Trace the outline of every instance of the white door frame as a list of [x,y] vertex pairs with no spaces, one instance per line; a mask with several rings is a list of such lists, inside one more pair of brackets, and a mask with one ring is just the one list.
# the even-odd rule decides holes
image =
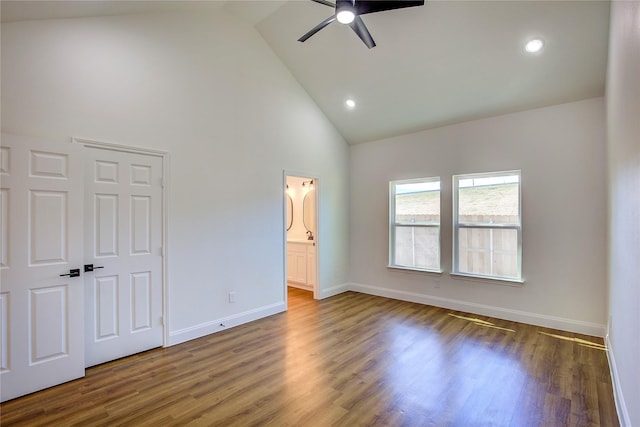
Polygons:
[[79,144],[86,148],[93,148],[114,151],[116,151],[160,157],[162,160],[162,173],[161,177],[162,187],[162,234],[161,238],[162,244],[162,309],[163,347],[167,347],[169,342],[169,321],[167,279],[168,243],[167,239],[168,235],[168,173],[170,156],[168,151],[138,147],[74,137],[70,139],[72,143]]
[[315,274],[313,290],[313,299],[320,299],[320,290],[319,273],[320,269],[319,261],[320,245],[321,245],[319,237],[321,228],[321,220],[319,214],[319,206],[321,179],[318,174],[288,170],[283,170],[282,187],[282,209],[283,243],[283,290],[285,305],[288,309],[288,285],[287,244],[287,199],[286,195],[287,177],[290,176],[309,178],[313,180],[315,189],[314,194],[315,199],[314,208],[315,224],[316,228],[314,236],[315,242]]

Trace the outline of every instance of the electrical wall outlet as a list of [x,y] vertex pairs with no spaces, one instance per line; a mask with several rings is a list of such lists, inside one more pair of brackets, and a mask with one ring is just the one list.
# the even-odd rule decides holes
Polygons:
[[433,280],[434,288],[440,288],[440,279],[435,279]]
[[231,291],[228,293],[228,297],[229,303],[235,303],[236,301],[236,293],[235,291]]

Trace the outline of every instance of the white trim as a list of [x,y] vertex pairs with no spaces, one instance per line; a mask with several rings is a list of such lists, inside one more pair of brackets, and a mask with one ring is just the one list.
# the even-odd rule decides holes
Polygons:
[[[319,299],[321,286],[320,285],[320,247],[322,240],[320,237],[321,225],[319,211],[320,213],[320,196],[322,181],[318,175],[315,174],[311,176],[314,182],[314,188],[313,192],[314,200],[314,219],[315,229],[314,242],[313,246],[315,247],[313,264],[314,262],[314,272],[315,274],[313,288],[313,295],[314,299]],[[303,223],[304,221],[304,211],[303,213]],[[304,206],[304,200],[303,202],[303,208]]]
[[[483,279],[504,280],[514,282],[523,282],[522,231],[522,170],[509,170],[507,171],[488,172],[482,173],[458,174],[452,176],[452,275],[485,278]],[[518,178],[518,212],[519,220],[518,224],[500,224],[462,223],[459,220],[459,212],[458,212],[460,181],[469,178],[498,177],[517,174]],[[496,229],[513,229],[517,231],[517,257],[518,277],[504,277],[493,275],[482,275],[460,271],[459,230],[462,228],[478,228],[491,230]]]
[[288,287],[291,287],[307,291],[313,292],[313,286],[307,284],[303,284],[290,281],[288,283]]
[[434,306],[448,309],[489,316],[497,318],[566,331],[600,337],[604,337],[605,325],[522,311],[480,304],[405,291],[395,290],[356,283],[349,283],[348,290],[379,296]]
[[[282,236],[283,244],[282,242],[283,265],[283,299],[285,307],[285,310],[288,310],[288,241],[287,237],[288,235],[287,206],[287,179],[288,175],[285,169],[282,176],[282,231],[283,235]],[[292,217],[293,215],[293,206],[292,208]]]
[[350,290],[350,284],[348,283],[345,283],[338,285],[330,288],[321,290],[320,296],[319,299],[322,299],[330,297],[346,292]]
[[170,162],[171,158],[169,152],[163,155],[163,170],[162,179],[163,201],[163,238],[162,249],[163,263],[162,267],[163,275],[163,309],[164,341],[163,346],[169,346],[170,333],[170,325],[169,321],[170,317],[169,304],[169,285],[168,281],[169,249],[168,245],[169,227],[169,218],[168,220],[169,204]]
[[410,267],[395,265],[387,265],[387,269],[392,272],[399,272],[410,273],[423,274],[425,273],[430,274],[434,274],[440,276],[445,272],[441,270],[435,270],[425,269]]
[[281,301],[273,304],[233,315],[186,328],[171,332],[169,335],[169,341],[168,346],[171,346],[202,337],[233,327],[286,311],[287,309],[285,302]]
[[87,147],[102,149],[110,149],[110,150],[127,152],[139,154],[161,156],[167,155],[169,151],[133,146],[125,145],[116,143],[100,141],[88,139],[72,137],[70,142],[81,144]]
[[605,338],[606,353],[608,360],[612,382],[614,398],[617,413],[621,427],[630,427],[632,426],[630,418],[624,398],[620,383],[617,367],[615,360],[614,352],[608,332]]
[[[397,268],[412,269],[418,271],[423,271],[440,272],[442,269],[442,222],[441,214],[442,208],[442,181],[440,176],[435,177],[430,177],[396,180],[389,181],[389,227],[388,268]],[[395,255],[397,230],[398,227],[429,227],[438,229],[438,240],[437,244],[438,256],[438,266],[434,269],[406,266],[401,266],[395,263],[396,253]],[[409,223],[401,223],[396,221],[396,208],[397,186],[404,184],[426,184],[438,182],[438,202],[439,200],[438,210],[440,220],[436,223],[419,223],[415,224]]]
[[162,200],[162,275],[162,305],[163,347],[169,346],[170,335],[169,330],[170,320],[169,316],[168,285],[168,222],[169,168],[170,156],[168,151],[126,145],[108,142],[72,137],[71,143],[83,145],[86,148],[91,148],[160,157],[162,160],[162,174],[161,178]]
[[470,274],[462,273],[449,273],[453,280],[454,279],[466,280],[467,281],[479,283],[489,283],[502,285],[522,288],[525,284],[525,280],[523,278],[519,279],[515,279],[506,277],[494,276],[487,276]]

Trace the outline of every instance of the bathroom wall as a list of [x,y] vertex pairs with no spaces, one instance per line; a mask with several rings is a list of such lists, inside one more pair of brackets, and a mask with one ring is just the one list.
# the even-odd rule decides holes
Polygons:
[[[307,240],[307,230],[304,225],[303,215],[304,211],[303,207],[304,197],[307,193],[308,188],[302,186],[302,183],[311,179],[297,176],[287,176],[287,185],[289,186],[288,193],[293,203],[293,222],[290,229],[287,232],[287,241]],[[315,236],[315,230],[312,231]]]
[[[288,193],[293,202],[293,222],[291,227],[287,232],[287,240],[290,241],[308,240],[307,229],[304,224],[303,213],[304,215],[304,199],[309,190],[309,183],[304,186],[301,183],[310,181],[312,179],[305,177],[287,176]],[[315,226],[311,230],[315,239],[316,231]],[[314,196],[313,192],[310,197]]]

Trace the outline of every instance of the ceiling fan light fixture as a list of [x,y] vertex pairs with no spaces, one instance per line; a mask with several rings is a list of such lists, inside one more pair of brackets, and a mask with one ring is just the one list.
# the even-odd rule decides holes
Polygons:
[[298,39],[299,42],[304,42],[324,28],[336,20],[342,24],[348,24],[355,33],[369,49],[375,48],[376,44],[361,17],[362,15],[387,11],[409,7],[420,6],[424,6],[425,0],[334,0],[335,4],[328,0],[310,0],[312,1],[334,9],[334,13],[326,19],[317,25]]
[[344,7],[340,9],[339,9],[336,14],[336,19],[342,24],[349,24],[353,22],[355,18],[355,14],[353,10],[349,7]]
[[541,39],[533,39],[529,41],[528,41],[525,46],[525,51],[529,53],[536,53],[540,51],[543,47],[544,43]]

